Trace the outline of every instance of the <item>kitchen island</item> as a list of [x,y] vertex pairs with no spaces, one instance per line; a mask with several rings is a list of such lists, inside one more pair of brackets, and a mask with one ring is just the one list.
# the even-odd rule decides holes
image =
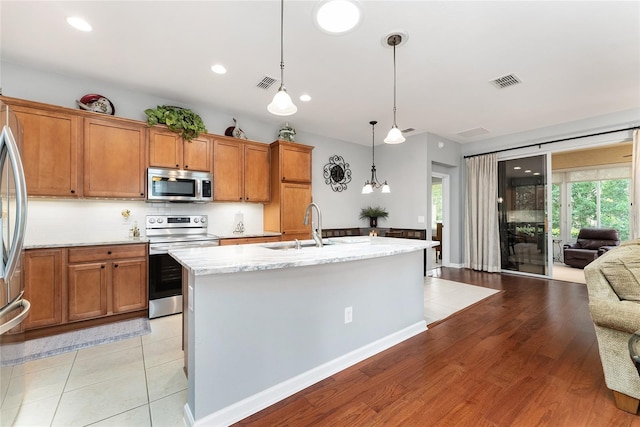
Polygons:
[[328,244],[321,248],[308,245],[313,241],[302,241],[300,249],[291,248],[292,242],[174,250],[169,253],[183,265],[187,282],[185,347],[188,390],[185,419],[188,425],[229,425],[282,399],[425,330],[423,288],[422,251],[438,242],[376,237],[344,237],[325,240]]

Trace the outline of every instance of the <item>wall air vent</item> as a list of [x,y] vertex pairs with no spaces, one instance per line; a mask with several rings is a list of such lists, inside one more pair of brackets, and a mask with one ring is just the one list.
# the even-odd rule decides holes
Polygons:
[[491,81],[490,83],[500,89],[505,88],[516,85],[522,83],[522,82],[518,77],[513,74],[509,74],[498,78]]
[[270,88],[274,83],[278,81],[276,78],[271,77],[267,75],[265,75],[262,79],[256,86],[257,87],[266,90]]
[[402,130],[400,131],[403,133],[409,133],[415,131],[415,128],[410,127]]
[[460,132],[456,134],[463,137],[473,137],[489,133],[487,129],[480,127],[476,128],[475,128]]

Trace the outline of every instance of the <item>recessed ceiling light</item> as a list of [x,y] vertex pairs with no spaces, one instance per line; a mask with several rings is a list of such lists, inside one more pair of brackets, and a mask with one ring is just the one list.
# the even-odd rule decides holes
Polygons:
[[520,170],[522,168],[520,166],[516,166],[512,169],[516,170]]
[[304,94],[299,97],[299,98],[301,101],[306,102],[310,101],[311,99],[310,95],[306,94]]
[[539,172],[535,172],[534,174],[533,172],[533,175],[538,176],[541,174]]
[[90,24],[83,19],[79,17],[68,17],[67,19],[67,23],[73,27],[81,31],[87,32],[92,31],[92,28]]
[[216,64],[211,67],[211,69],[212,71],[217,74],[224,74],[228,71],[226,69],[223,65],[217,64]]
[[527,173],[531,173],[531,170],[526,170],[523,172]]
[[350,0],[330,0],[319,3],[314,12],[314,19],[316,24],[322,30],[331,34],[341,34],[349,31],[356,27],[361,20],[362,12],[359,2]]

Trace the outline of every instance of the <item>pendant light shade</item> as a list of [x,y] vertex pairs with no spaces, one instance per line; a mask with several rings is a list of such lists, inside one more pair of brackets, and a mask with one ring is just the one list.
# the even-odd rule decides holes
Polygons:
[[275,95],[271,103],[267,107],[268,111],[272,114],[282,116],[294,115],[297,111],[297,107],[293,103],[291,98],[285,89],[284,85],[281,85],[278,91]]
[[391,34],[387,39],[387,44],[393,47],[393,57],[394,79],[394,92],[393,99],[394,97],[393,114],[393,125],[387,136],[384,140],[385,143],[392,144],[397,144],[405,142],[405,138],[403,136],[401,132],[398,128],[396,122],[396,46],[402,42],[402,35],[398,34]]
[[362,194],[368,194],[373,193],[374,188],[381,188],[381,193],[390,193],[390,187],[386,180],[384,183],[380,183],[377,178],[376,174],[375,159],[375,124],[377,124],[377,121],[368,122],[372,125],[372,160],[371,175],[371,179],[366,181],[364,185],[362,190]]
[[284,16],[284,0],[281,0],[281,26],[280,30],[281,46],[281,59],[280,63],[281,77],[281,84],[271,103],[267,106],[267,110],[272,114],[280,116],[287,116],[295,114],[297,112],[297,108],[288,94],[284,85],[284,70],[283,47],[284,45],[283,40],[284,24],[283,26]]

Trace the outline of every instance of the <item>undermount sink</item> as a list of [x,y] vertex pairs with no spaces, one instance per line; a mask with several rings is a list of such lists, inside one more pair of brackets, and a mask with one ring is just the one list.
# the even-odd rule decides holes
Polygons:
[[[300,242],[298,245],[294,242],[289,242],[272,246],[264,246],[265,248],[273,250],[298,250],[306,248],[316,247],[316,243],[312,241],[313,242]],[[334,242],[323,240],[323,246],[333,245]]]

